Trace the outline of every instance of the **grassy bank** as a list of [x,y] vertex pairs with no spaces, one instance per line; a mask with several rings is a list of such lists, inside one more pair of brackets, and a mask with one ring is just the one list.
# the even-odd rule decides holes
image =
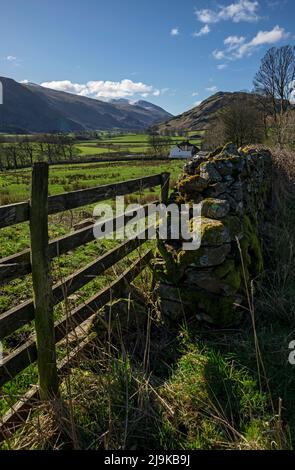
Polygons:
[[126,298],[104,309],[100,314],[113,319],[105,329],[97,322],[92,325],[93,345],[72,369],[69,377],[62,382],[63,406],[49,410],[37,404],[34,413],[23,428],[6,444],[4,448],[57,449],[66,448],[101,449],[293,449],[295,441],[295,403],[294,399],[295,369],[288,362],[290,340],[295,339],[295,262],[293,249],[295,240],[295,167],[293,154],[277,151],[274,158],[274,185],[265,246],[266,268],[261,278],[253,279],[246,316],[243,323],[232,329],[215,329],[184,316],[179,325],[168,325],[160,316],[158,301],[152,287],[151,271],[147,270],[137,279],[131,295],[126,293]]

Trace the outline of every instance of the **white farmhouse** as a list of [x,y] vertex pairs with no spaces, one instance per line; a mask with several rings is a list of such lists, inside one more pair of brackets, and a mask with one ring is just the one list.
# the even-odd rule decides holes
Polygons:
[[192,144],[188,141],[184,141],[184,142],[178,144],[174,147],[171,149],[169,157],[171,159],[186,159],[191,158],[200,150],[196,146]]

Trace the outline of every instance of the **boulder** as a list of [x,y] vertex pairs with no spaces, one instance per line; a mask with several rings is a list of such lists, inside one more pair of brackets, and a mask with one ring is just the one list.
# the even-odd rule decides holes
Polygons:
[[206,268],[219,265],[224,262],[231,249],[230,243],[219,246],[202,246],[197,250],[192,250],[186,251],[182,250],[178,253],[177,262],[178,265],[181,270],[185,270],[186,267],[191,265],[200,268]]
[[192,160],[191,160],[185,164],[183,169],[186,174],[191,175],[197,174],[196,173],[201,164],[202,163],[207,160],[207,152],[200,152],[195,156],[194,156]]
[[202,192],[208,185],[208,180],[205,179],[198,175],[194,175],[196,176],[191,176],[186,178],[182,180],[178,183],[178,190],[183,194],[194,194],[198,192]]
[[228,201],[224,199],[208,198],[207,198],[202,201],[201,206],[201,215],[202,215],[209,218],[217,219],[225,217],[229,212],[230,210],[230,205]]
[[226,144],[225,144],[221,152],[222,155],[236,155],[238,154],[238,150],[236,145],[234,143],[230,142]]
[[205,197],[213,198],[218,197],[222,194],[222,195],[228,191],[228,184],[224,182],[218,182],[220,183],[211,184],[204,192]]
[[200,176],[211,183],[217,183],[223,180],[221,176],[217,170],[214,163],[210,162],[205,162],[200,165]]
[[[198,216],[191,219],[190,224],[190,230],[192,233],[195,232],[195,235],[199,235],[201,240],[201,246],[218,246],[231,241],[229,230],[228,228],[222,221],[214,219],[210,219],[202,216]],[[196,233],[197,230],[200,233]]]
[[194,285],[202,289],[211,293],[225,295],[230,295],[235,292],[231,285],[224,280],[217,277],[212,269],[205,269],[199,270],[192,267],[188,267],[185,272],[185,276],[184,285],[190,286]]

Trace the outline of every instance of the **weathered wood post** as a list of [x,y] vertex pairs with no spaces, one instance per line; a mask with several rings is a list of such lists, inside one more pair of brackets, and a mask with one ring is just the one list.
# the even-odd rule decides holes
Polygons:
[[33,284],[35,319],[35,324],[38,359],[38,366],[40,393],[41,400],[49,400],[55,397],[58,393],[58,380],[56,362],[55,337],[53,316],[52,285],[50,261],[48,251],[48,164],[43,162],[33,164],[32,183],[30,209],[31,262]]
[[169,188],[170,178],[170,174],[169,172],[165,172],[160,176],[162,176],[161,191],[161,203],[166,204],[167,204],[169,195]]

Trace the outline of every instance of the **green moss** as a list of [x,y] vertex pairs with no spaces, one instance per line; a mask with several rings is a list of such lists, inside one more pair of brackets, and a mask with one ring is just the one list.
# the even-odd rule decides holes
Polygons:
[[215,323],[222,326],[227,326],[232,325],[236,323],[240,320],[241,316],[240,312],[236,311],[235,303],[236,301],[235,297],[231,296],[226,297],[209,295],[207,292],[203,292],[199,291],[200,298],[200,302],[203,310],[212,320]]
[[214,198],[207,198],[202,201],[202,215],[209,218],[218,219],[222,218],[226,216],[230,209],[229,203],[226,201]]
[[214,270],[214,274],[220,279],[224,279],[235,267],[235,263],[234,260],[228,259],[223,264],[219,266]]
[[183,273],[186,267],[190,265],[193,265],[199,268],[204,268],[216,266],[222,264],[229,253],[231,248],[231,244],[224,244],[220,246],[202,246],[196,250],[181,250],[178,252],[177,261],[179,268]]
[[[196,253],[194,250],[184,251],[186,250],[181,250],[178,252],[177,259],[177,263],[178,269],[182,270],[182,273],[185,269],[185,268],[191,264],[194,264],[196,261],[197,255],[196,257]],[[198,252],[200,251],[199,249]]]
[[260,274],[263,271],[264,267],[263,255],[262,253],[261,244],[257,234],[258,232],[257,228],[256,223],[251,222],[250,218],[244,215],[243,222],[244,235],[248,243],[248,259],[246,258],[247,262],[248,261],[250,273],[254,275]]
[[250,150],[252,150],[252,147],[248,145],[247,146],[243,146],[238,149],[239,154],[242,154],[243,156],[248,155]]
[[231,240],[235,240],[236,237],[240,238],[243,233],[243,227],[240,219],[236,216],[228,216],[224,219],[224,223],[227,227],[231,238]]
[[[229,242],[229,236],[228,231],[225,225],[221,221],[204,217],[197,217],[200,221],[201,237],[201,244],[204,245],[214,245],[214,246]],[[193,231],[193,225],[196,221],[196,217],[190,221],[190,230]]]
[[234,260],[228,259],[214,271],[214,275],[220,279],[221,279],[232,288],[234,292],[236,292],[240,290],[242,279],[241,272],[241,268],[240,266],[236,266],[236,264]]
[[187,193],[202,192],[208,185],[208,181],[198,175],[195,175],[184,178],[178,184],[178,190],[182,193]]
[[221,326],[228,326],[237,323],[240,319],[240,313],[237,311],[235,306],[236,302],[236,298],[234,295],[228,296],[222,296],[209,293],[201,289],[195,289],[184,287],[175,287],[169,290],[170,296],[178,299],[183,304],[185,311],[191,315],[198,315],[205,314],[212,322]]
[[227,284],[236,292],[240,290],[242,282],[242,279],[241,270],[236,268],[230,272],[224,279]]

